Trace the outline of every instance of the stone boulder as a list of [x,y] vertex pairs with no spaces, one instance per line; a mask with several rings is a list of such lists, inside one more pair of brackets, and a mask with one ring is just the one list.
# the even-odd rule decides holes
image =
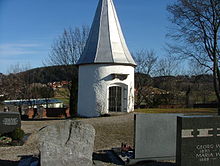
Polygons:
[[41,160],[41,166],[93,166],[92,160],[92,156],[95,136],[95,129],[90,125],[79,121],[75,121],[67,120],[69,121],[64,121],[56,124],[52,126],[48,126],[40,130],[39,135],[40,156]]

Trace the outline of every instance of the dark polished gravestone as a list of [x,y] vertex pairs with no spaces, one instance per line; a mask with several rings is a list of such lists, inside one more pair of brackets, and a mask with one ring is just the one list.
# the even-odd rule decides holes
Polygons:
[[177,151],[176,158],[177,166],[220,166],[220,116],[183,116],[177,118],[177,148],[176,153]]
[[13,131],[17,128],[20,128],[21,126],[21,121],[20,114],[15,112],[0,112],[0,134],[8,133]]

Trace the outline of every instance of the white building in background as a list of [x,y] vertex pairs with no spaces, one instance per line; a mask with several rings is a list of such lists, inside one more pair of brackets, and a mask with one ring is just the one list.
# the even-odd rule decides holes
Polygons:
[[134,110],[134,69],[136,65],[128,49],[124,38],[122,32],[115,8],[112,0],[99,0],[99,2],[90,32],[84,51],[77,64],[79,67],[79,80],[78,103],[78,115],[85,117],[93,117],[112,112],[130,112]]

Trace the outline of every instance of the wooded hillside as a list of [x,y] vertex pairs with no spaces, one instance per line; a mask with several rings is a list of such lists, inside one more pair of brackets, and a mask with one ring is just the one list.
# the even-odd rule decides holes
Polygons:
[[[148,75],[140,73],[135,73],[135,95],[135,105],[137,106],[152,107],[156,107],[160,105],[170,105],[191,106],[197,103],[212,103],[216,101],[212,80],[212,75],[183,76],[166,76],[152,77]],[[17,74],[1,75],[0,81],[1,85],[1,93],[0,95],[4,95],[6,99],[19,99],[26,96],[22,93],[30,93],[22,90],[30,89],[29,85],[38,85],[38,88],[35,87],[35,90],[39,89],[39,85],[48,87],[49,83],[65,81],[71,81],[70,71],[78,72],[76,66],[69,66],[67,70],[64,66],[48,66],[50,67],[45,67],[33,69],[18,73]],[[17,95],[9,93],[20,93]],[[34,97],[33,94],[27,96]],[[18,88],[20,86],[23,88]],[[30,90],[31,92],[34,90]]]

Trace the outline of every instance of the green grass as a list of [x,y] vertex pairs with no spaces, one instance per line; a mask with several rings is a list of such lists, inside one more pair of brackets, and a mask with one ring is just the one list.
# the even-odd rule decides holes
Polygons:
[[215,108],[176,108],[166,109],[154,108],[150,108],[148,109],[136,109],[135,112],[140,113],[176,113],[193,114],[215,114],[217,113],[217,109]]
[[69,105],[68,90],[65,88],[58,88],[60,89],[56,89],[55,92],[55,97],[53,98],[61,100],[65,105]]
[[62,101],[65,105],[69,105],[69,98],[59,97],[54,97],[54,98]]

